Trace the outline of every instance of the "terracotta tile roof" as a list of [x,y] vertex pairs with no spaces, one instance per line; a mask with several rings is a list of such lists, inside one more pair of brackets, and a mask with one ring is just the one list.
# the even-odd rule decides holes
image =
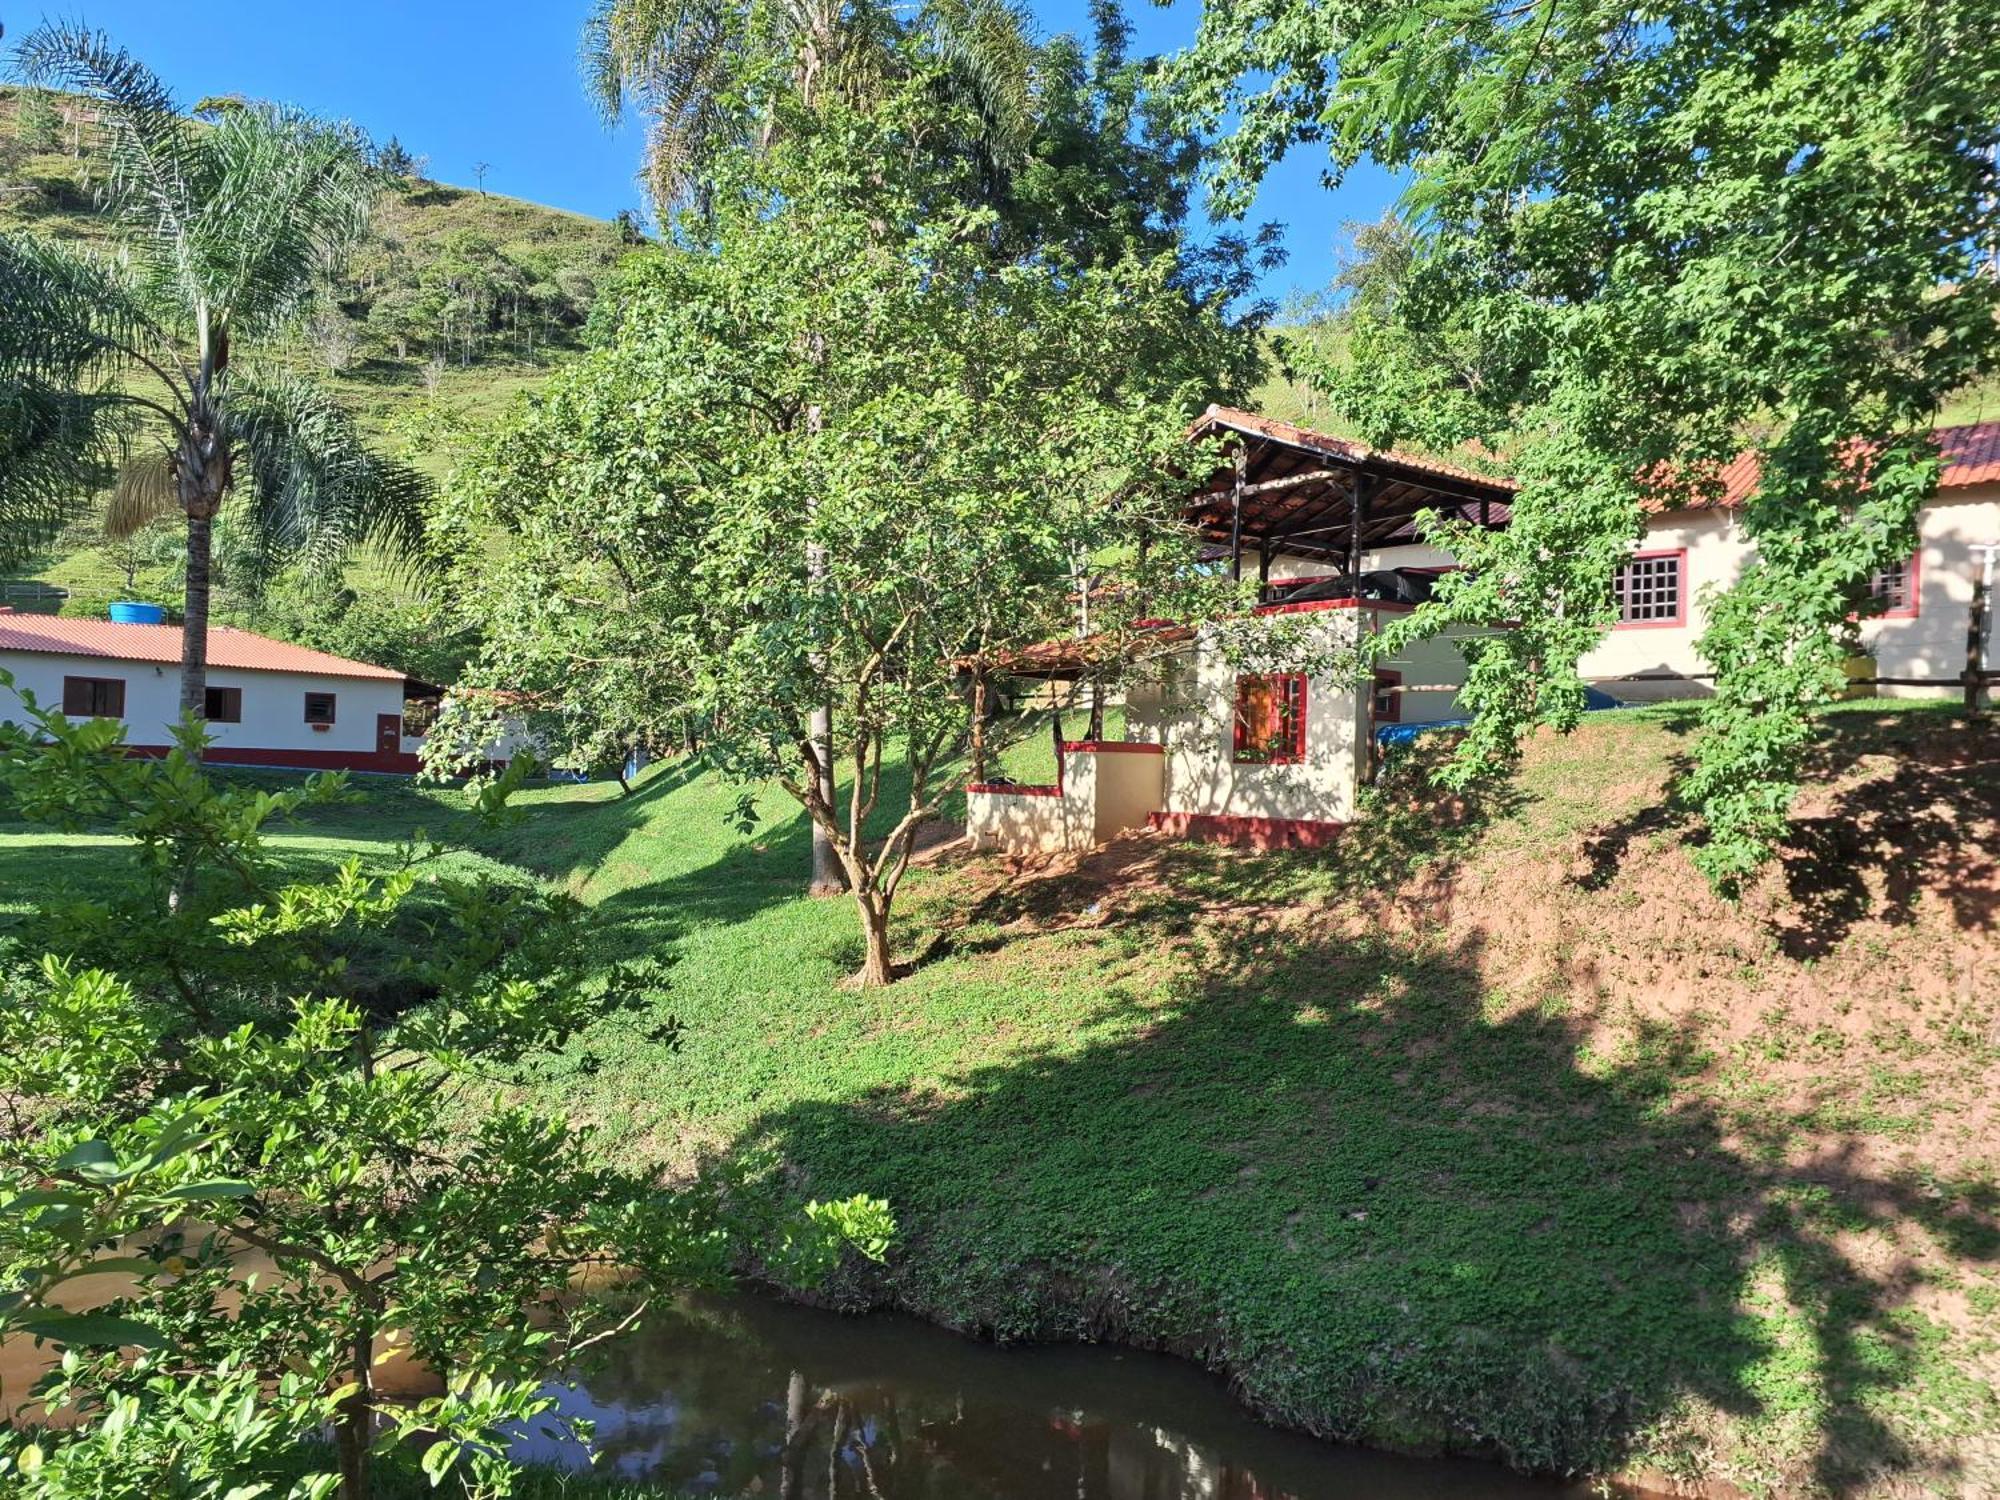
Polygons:
[[2000,420],[1938,429],[1935,434],[1945,458],[1945,468],[1940,480],[1940,488],[1958,488],[2000,481]]
[[[1375,450],[1357,442],[1320,433],[1235,408],[1212,405],[1189,427],[1190,438],[1219,427],[1251,433],[1304,450],[1356,462],[1371,459],[1405,468],[1479,482],[1510,490],[1518,487],[1514,480],[1389,449]],[[1938,487],[1943,491],[2000,482],[2000,421],[1937,428],[1934,434],[1945,460]],[[1740,505],[1755,486],[1759,469],[1755,452],[1745,451],[1720,470],[1720,496],[1695,501],[1686,508]],[[1663,495],[1657,509],[1675,508],[1676,501]]]
[[[1937,428],[1933,433],[1944,459],[1938,486],[1943,491],[2000,482],[2000,421]],[[1747,450],[1732,460],[1720,473],[1720,497],[1694,503],[1690,508],[1733,507],[1741,504],[1755,488],[1760,470],[1756,453]]]
[[1410,470],[1446,476],[1511,490],[1518,488],[1514,479],[1391,449],[1373,449],[1361,443],[1324,434],[1239,409],[1211,404],[1189,429],[1190,438],[1217,426],[1267,437],[1273,441],[1357,463],[1371,459]]
[[[166,665],[179,663],[183,638],[180,626],[117,623],[105,620],[0,613],[0,650],[80,656]],[[227,627],[211,627],[208,636],[208,662],[211,667],[401,681],[404,674],[391,669],[342,658]]]

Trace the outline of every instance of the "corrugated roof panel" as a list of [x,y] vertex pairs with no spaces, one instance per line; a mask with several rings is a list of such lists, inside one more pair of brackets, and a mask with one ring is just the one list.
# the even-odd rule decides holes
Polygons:
[[[161,664],[179,664],[184,636],[180,626],[119,623],[105,620],[0,613],[0,650],[70,655]],[[220,625],[208,631],[208,663],[211,667],[401,681],[405,675],[395,670],[343,658]]]

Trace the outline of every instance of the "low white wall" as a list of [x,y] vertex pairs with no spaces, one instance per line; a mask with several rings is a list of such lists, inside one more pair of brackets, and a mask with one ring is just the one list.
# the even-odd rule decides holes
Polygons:
[[[241,723],[212,723],[208,729],[216,745],[232,749],[356,753],[373,752],[377,747],[377,715],[402,715],[402,681],[210,668],[208,684],[241,691]],[[172,726],[179,720],[179,675],[177,666],[35,652],[0,651],[0,666],[14,676],[16,692],[0,691],[0,718],[18,719],[19,689],[31,692],[42,709],[62,710],[64,677],[122,680],[125,685],[124,720],[128,744],[156,747],[170,743]],[[304,701],[307,691],[335,694],[335,723],[322,730],[304,722]]]
[[1072,802],[1048,788],[996,789],[967,788],[967,840],[974,850],[997,850],[1014,854],[1052,854],[1088,841],[1088,828],[1079,829]]
[[1079,827],[1088,826],[1092,841],[1101,842],[1127,830],[1145,826],[1149,815],[1163,809],[1164,769],[1165,755],[1154,744],[1114,742],[1088,748],[1065,748],[1063,755],[1063,795],[1075,805],[1074,823]]

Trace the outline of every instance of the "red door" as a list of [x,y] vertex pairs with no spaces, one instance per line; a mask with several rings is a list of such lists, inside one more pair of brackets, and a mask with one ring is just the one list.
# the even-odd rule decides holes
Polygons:
[[401,753],[402,719],[400,715],[377,714],[377,754],[396,755]]

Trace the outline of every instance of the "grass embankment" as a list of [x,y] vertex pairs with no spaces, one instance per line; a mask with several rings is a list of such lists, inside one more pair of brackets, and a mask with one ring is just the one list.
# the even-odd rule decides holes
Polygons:
[[[916,973],[878,994],[844,987],[859,951],[848,905],[799,898],[806,829],[784,804],[750,837],[728,828],[731,791],[679,767],[654,771],[629,799],[597,786],[535,792],[524,822],[482,842],[484,856],[568,886],[598,906],[618,947],[672,953],[683,1047],[669,1052],[629,1019],[604,1025],[540,1070],[531,1091],[600,1126],[607,1148],[681,1169],[706,1154],[769,1150],[812,1192],[886,1195],[906,1230],[891,1272],[841,1289],[1004,1338],[1117,1338],[1174,1349],[1226,1370],[1261,1411],[1330,1436],[1485,1450],[1532,1467],[1630,1468],[1851,1494],[1908,1482],[1979,1494],[2000,1489],[2000,1139],[1992,1125],[2000,1075],[2000,734],[1934,711],[1865,706],[1838,713],[1785,858],[1735,910],[1709,897],[1687,858],[1688,827],[1660,791],[1688,744],[1676,710],[1597,714],[1572,740],[1536,742],[1519,783],[1457,808],[1391,784],[1375,817],[1330,850],[1268,856],[1140,838],[1043,870],[941,856],[913,885],[900,936]],[[365,807],[326,816],[300,837],[364,842],[442,817],[427,795],[379,784]],[[21,891],[38,845],[16,836],[5,846],[7,889]]]

